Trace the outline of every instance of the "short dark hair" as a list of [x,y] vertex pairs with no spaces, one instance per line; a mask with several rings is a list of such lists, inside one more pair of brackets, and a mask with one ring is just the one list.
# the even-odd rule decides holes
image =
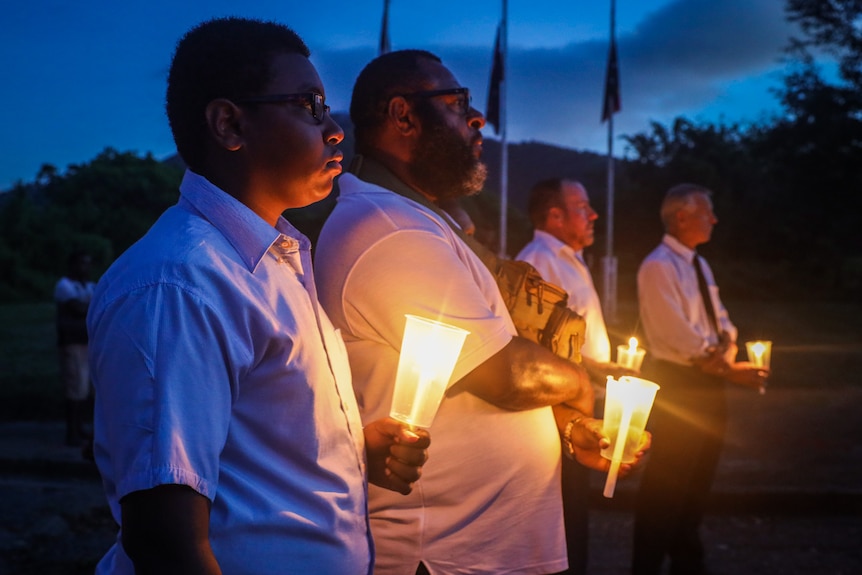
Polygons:
[[384,54],[369,62],[358,76],[353,89],[350,108],[350,115],[354,130],[356,153],[363,153],[371,142],[379,129],[386,122],[386,106],[391,98],[398,94],[423,90],[429,88],[429,78],[422,64],[429,62],[442,63],[441,59],[433,53],[422,50],[401,50]]
[[290,28],[274,22],[232,17],[208,20],[189,30],[177,43],[169,72],[166,96],[166,111],[178,153],[191,170],[200,171],[204,162],[208,130],[205,117],[206,106],[216,98],[238,99],[259,94],[272,78],[271,64],[275,57],[282,54],[299,53],[308,59],[310,52],[303,40]]
[[544,229],[548,214],[551,208],[555,207],[565,209],[565,205],[562,194],[562,187],[563,183],[566,179],[558,177],[543,180],[535,184],[531,189],[529,193],[528,204],[528,214],[532,224],[535,229]]

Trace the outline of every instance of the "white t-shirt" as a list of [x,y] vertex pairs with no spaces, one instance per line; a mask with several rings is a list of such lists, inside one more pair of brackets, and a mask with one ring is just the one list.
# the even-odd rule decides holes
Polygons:
[[531,263],[545,280],[564,289],[568,295],[568,307],[586,319],[585,341],[581,351],[584,356],[598,362],[605,363],[611,361],[610,344],[601,306],[589,269],[581,258],[581,254],[547,232],[535,229],[533,240],[524,247],[515,259]]
[[[420,560],[433,573],[493,573],[544,574],[564,570],[566,561],[560,490],[560,440],[550,407],[524,411],[503,410],[465,391],[445,396],[431,428],[430,457],[412,493],[407,496],[369,486],[369,508],[376,551],[375,575],[414,573]],[[365,422],[388,415],[406,313],[439,320],[470,331],[450,382],[456,382],[505,346],[516,333],[491,273],[436,213],[405,197],[346,174],[339,179],[341,196],[320,235],[315,262],[321,303],[345,338],[358,402]]]

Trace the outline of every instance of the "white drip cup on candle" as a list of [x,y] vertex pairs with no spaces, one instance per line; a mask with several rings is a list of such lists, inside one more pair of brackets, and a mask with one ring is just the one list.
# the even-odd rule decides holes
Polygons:
[[646,350],[638,347],[638,341],[635,337],[631,337],[628,346],[624,345],[617,346],[617,364],[623,367],[636,371],[640,371],[641,366],[645,356]]
[[[767,340],[757,340],[753,341],[749,341],[745,343],[748,361],[752,363],[754,367],[768,370],[770,369],[772,341]],[[765,387],[761,387],[758,392],[762,395],[765,395]]]
[[601,455],[611,462],[603,493],[604,497],[609,498],[613,497],[620,464],[633,462],[659,386],[655,383],[641,378],[623,376],[618,380],[608,377],[606,390],[603,423],[603,431],[610,440],[610,445],[601,451]]
[[468,331],[440,322],[406,314],[406,321],[390,412],[391,417],[409,425],[420,428],[430,427],[448,384]]

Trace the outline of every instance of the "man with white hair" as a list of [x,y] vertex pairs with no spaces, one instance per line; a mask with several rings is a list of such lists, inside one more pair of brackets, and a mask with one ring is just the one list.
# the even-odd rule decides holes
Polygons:
[[747,362],[735,362],[737,331],[720,299],[712,270],[695,249],[710,240],[716,219],[709,189],[695,184],[681,184],[669,189],[663,201],[660,214],[666,231],[661,244],[650,253],[640,266],[637,279],[641,321],[650,351],[644,369],[645,377],[661,384],[649,422],[653,437],[651,455],[644,472],[636,505],[632,573],[636,575],[659,575],[665,556],[670,557],[672,574],[705,574],[704,550],[699,535],[699,529],[721,451],[727,418],[725,381],[762,390],[768,373]]

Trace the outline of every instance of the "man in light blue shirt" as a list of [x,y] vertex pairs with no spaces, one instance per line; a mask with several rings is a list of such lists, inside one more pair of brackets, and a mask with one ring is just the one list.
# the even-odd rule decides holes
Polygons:
[[367,480],[402,493],[409,492],[426,458],[427,438],[388,418],[361,425],[343,341],[317,302],[308,240],[280,216],[285,209],[304,206],[326,196],[340,170],[342,131],[329,115],[323,87],[300,37],[276,23],[228,18],[208,21],[191,30],[178,44],[168,79],[167,112],[179,153],[189,167],[181,185],[179,203],[165,212],[147,234],[117,260],[99,282],[89,313],[90,359],[96,391],[95,454],[113,516],[121,526],[117,542],[99,564],[97,573],[272,573],[369,574],[374,552],[367,520]]

